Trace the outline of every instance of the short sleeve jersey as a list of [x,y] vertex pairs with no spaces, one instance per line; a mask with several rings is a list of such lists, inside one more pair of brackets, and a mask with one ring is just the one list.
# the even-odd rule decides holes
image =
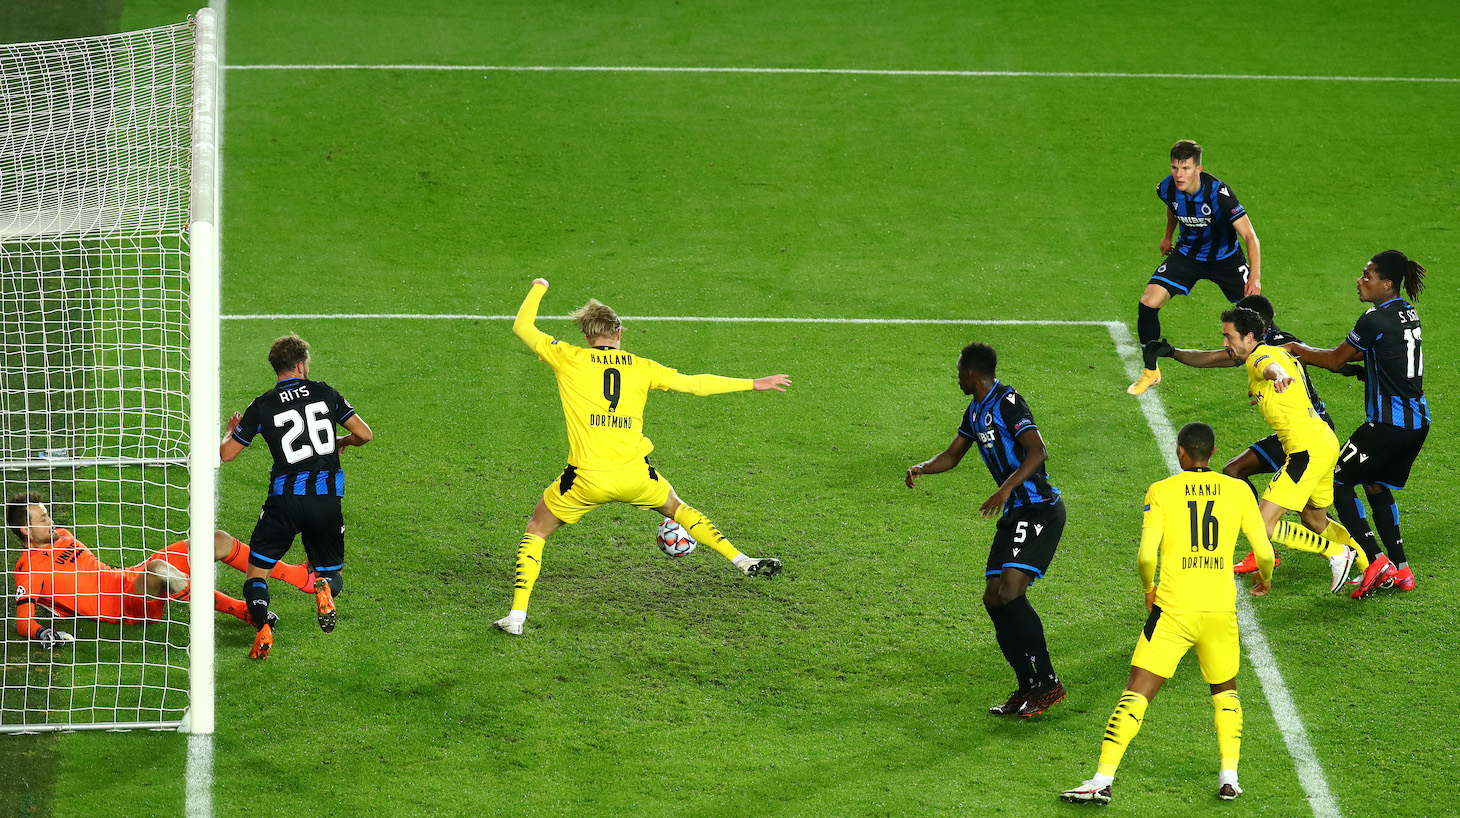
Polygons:
[[1332,431],[1319,415],[1304,389],[1290,387],[1280,394],[1275,387],[1275,382],[1263,376],[1264,369],[1276,362],[1290,377],[1301,383],[1303,378],[1301,364],[1290,354],[1281,348],[1264,344],[1257,347],[1249,356],[1246,363],[1250,395],[1257,397],[1259,408],[1272,429],[1278,436],[1286,453],[1311,449],[1318,441],[1332,437]]
[[344,496],[344,480],[337,448],[336,427],[356,414],[352,406],[341,394],[324,382],[293,378],[277,381],[273,388],[254,399],[243,414],[242,420],[232,434],[234,439],[247,447],[256,436],[262,435],[273,457],[269,493],[273,495]]
[[1359,319],[1347,339],[1352,346],[1364,352],[1366,419],[1370,422],[1410,429],[1426,428],[1430,422],[1430,415],[1423,389],[1423,362],[1420,320],[1414,307],[1399,297],[1370,308]]
[[[1024,431],[1038,428],[1031,411],[1024,399],[1012,388],[996,380],[993,387],[982,401],[971,401],[958,430],[960,436],[973,441],[996,484],[1001,485],[1021,466],[1026,451],[1016,438]],[[1046,470],[1042,464],[1037,471],[1014,490],[1006,503],[1004,513],[1025,505],[1057,502],[1061,492],[1049,482]]]
[[1157,194],[1175,217],[1181,228],[1174,249],[1188,258],[1199,261],[1213,261],[1227,258],[1239,250],[1238,237],[1234,223],[1245,214],[1245,210],[1227,185],[1204,171],[1200,176],[1200,184],[1196,193],[1186,193],[1179,188],[1169,174],[1158,184]]
[[1236,593],[1232,561],[1237,535],[1242,530],[1262,530],[1263,522],[1250,487],[1241,481],[1210,470],[1187,470],[1153,484],[1146,493],[1142,528],[1161,532],[1160,561],[1156,603],[1163,611],[1234,611]]
[[651,389],[668,390],[670,382],[679,372],[649,359],[620,349],[579,347],[542,333],[533,348],[534,352],[554,370],[569,438],[569,464],[579,469],[594,470],[620,469],[643,460],[654,449],[651,440],[644,435],[644,409]]
[[18,560],[14,575],[17,611],[23,620],[30,609],[25,606],[39,604],[62,616],[98,617],[103,609],[101,598],[103,593],[119,594],[123,586],[124,571],[105,565],[67,529],[57,529],[57,540],[45,546],[26,549]]

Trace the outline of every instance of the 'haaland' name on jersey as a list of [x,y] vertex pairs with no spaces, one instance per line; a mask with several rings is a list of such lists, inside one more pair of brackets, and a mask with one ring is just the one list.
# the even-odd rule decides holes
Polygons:
[[619,352],[610,353],[598,352],[590,352],[589,358],[591,363],[603,365],[615,366],[632,365],[634,361],[633,355]]
[[1221,486],[1216,484],[1189,484],[1183,487],[1185,496],[1215,496],[1221,494]]

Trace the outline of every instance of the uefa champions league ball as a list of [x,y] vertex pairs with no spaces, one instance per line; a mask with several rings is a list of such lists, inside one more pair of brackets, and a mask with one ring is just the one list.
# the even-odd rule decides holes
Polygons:
[[685,557],[695,550],[697,543],[680,524],[672,519],[666,518],[659,526],[657,532],[657,543],[660,549],[667,555],[673,557]]

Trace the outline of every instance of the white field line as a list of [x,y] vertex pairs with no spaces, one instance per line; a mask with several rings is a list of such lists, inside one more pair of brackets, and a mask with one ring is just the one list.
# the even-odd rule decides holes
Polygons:
[[212,818],[213,750],[213,736],[209,734],[195,734],[188,735],[185,777],[185,815],[189,818]]
[[1382,77],[1327,75],[1296,75],[1136,72],[1062,72],[883,69],[742,67],[644,66],[521,66],[390,64],[374,65],[352,64],[259,64],[225,66],[230,71],[345,71],[378,70],[452,72],[554,72],[639,73],[854,75],[861,76],[985,78],[1003,77],[1026,78],[1131,79],[1290,81],[1346,82],[1460,83],[1460,78],[1444,77]]
[[[1304,789],[1315,818],[1339,818],[1342,814],[1329,788],[1321,766],[1259,622],[1248,594],[1239,590],[1236,598],[1240,634],[1282,737],[1295,764],[1299,780]],[[1181,470],[1176,457],[1176,434],[1155,390],[1147,390],[1138,400],[1168,469],[1173,475]],[[1135,380],[1143,367],[1140,352],[1127,326],[1120,322],[1109,322],[1108,327],[1117,351],[1125,365],[1128,378]]]
[[[1329,788],[1321,766],[1247,594],[1239,592],[1237,599],[1240,633],[1276,723],[1292,758],[1315,818],[1341,818],[1342,814]],[[623,320],[638,321],[736,323],[817,323],[828,324],[1018,326],[1098,326],[1106,328],[1131,381],[1139,375],[1142,365],[1139,350],[1126,324],[1116,321],[822,318],[650,316],[627,317]],[[1138,401],[1169,473],[1181,471],[1175,454],[1176,434],[1155,390],[1148,390]],[[223,315],[224,320],[289,320],[347,318],[370,319],[511,320],[516,316],[498,315],[326,314],[292,314],[284,315]]]

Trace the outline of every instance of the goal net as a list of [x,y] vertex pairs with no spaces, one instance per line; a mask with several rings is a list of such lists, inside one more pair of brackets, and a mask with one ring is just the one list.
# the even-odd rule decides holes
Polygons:
[[[140,565],[154,552],[190,537],[203,546],[193,569],[192,596],[206,596],[208,617],[189,627],[190,604],[173,600],[155,621],[122,622],[71,613],[135,611],[108,586],[82,577],[68,599],[65,558],[28,561],[31,588],[17,588],[22,541],[7,527],[4,556],[9,603],[4,606],[3,670],[0,674],[0,731],[182,726],[200,682],[211,731],[213,463],[193,451],[217,445],[217,268],[215,171],[217,64],[211,11],[183,24],[119,35],[0,47],[0,474],[6,498],[33,491],[43,499],[57,527],[67,529],[105,565],[125,569]],[[23,635],[16,602],[22,595],[37,602],[35,622],[74,635],[76,642],[53,650]],[[197,334],[213,338],[199,353]]]

